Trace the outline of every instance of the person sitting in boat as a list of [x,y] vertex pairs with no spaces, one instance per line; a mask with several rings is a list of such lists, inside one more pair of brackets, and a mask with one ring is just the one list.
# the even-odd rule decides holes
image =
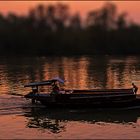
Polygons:
[[54,81],[52,84],[52,94],[58,94],[60,90],[58,83],[58,81]]
[[138,90],[138,88],[133,82],[132,84],[134,93],[136,94]]
[[37,86],[33,86],[32,89],[32,93],[34,94],[38,93],[38,87]]

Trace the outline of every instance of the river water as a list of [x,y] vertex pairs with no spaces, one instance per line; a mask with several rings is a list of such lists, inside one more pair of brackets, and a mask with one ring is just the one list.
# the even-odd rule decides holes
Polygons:
[[[24,88],[24,84],[31,82],[47,80],[58,76],[66,80],[65,87],[67,89],[82,89],[115,88],[131,88],[131,83],[133,82],[140,88],[140,56],[126,56],[128,57],[120,56],[77,56],[61,57],[59,56],[55,57],[50,56],[48,57],[1,57],[0,64],[0,134],[0,139],[47,139],[109,139],[140,139],[140,108],[127,108],[111,110],[110,108],[105,110],[101,109],[93,110],[95,109],[78,109],[80,110],[72,109],[49,109],[41,105],[32,105],[29,100],[24,99],[23,96],[30,91],[30,88]],[[43,87],[39,91],[51,90],[50,89]]]

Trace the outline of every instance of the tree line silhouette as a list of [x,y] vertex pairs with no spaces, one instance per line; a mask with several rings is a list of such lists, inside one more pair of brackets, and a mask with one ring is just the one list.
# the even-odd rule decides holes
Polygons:
[[6,16],[0,14],[0,55],[16,55],[20,54],[27,55],[45,55],[80,54],[140,54],[140,25],[133,22],[128,21],[127,17],[127,13],[118,13],[116,5],[112,3],[106,3],[99,9],[88,12],[85,19],[82,19],[80,13],[71,14],[70,10],[68,5],[60,3],[53,5],[39,5],[34,8],[30,9],[27,15],[21,16],[17,16],[16,14],[10,13]]

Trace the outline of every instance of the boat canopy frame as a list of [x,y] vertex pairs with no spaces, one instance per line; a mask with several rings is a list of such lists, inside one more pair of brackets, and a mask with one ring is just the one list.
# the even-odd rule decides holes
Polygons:
[[34,88],[32,87],[45,86],[50,85],[54,82],[58,80],[48,80],[46,81],[38,82],[34,82],[27,84],[24,85],[24,87],[31,87]]

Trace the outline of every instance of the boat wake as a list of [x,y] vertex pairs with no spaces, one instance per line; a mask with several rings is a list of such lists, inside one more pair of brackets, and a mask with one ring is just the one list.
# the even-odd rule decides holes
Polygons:
[[39,107],[37,108],[41,107],[40,108],[44,106],[40,105],[35,105],[31,104],[29,100],[27,100],[21,96],[15,95],[11,95],[7,94],[9,95],[0,95],[0,115],[15,115],[15,114],[17,115],[24,114],[23,107],[24,109],[29,108],[34,108]]

